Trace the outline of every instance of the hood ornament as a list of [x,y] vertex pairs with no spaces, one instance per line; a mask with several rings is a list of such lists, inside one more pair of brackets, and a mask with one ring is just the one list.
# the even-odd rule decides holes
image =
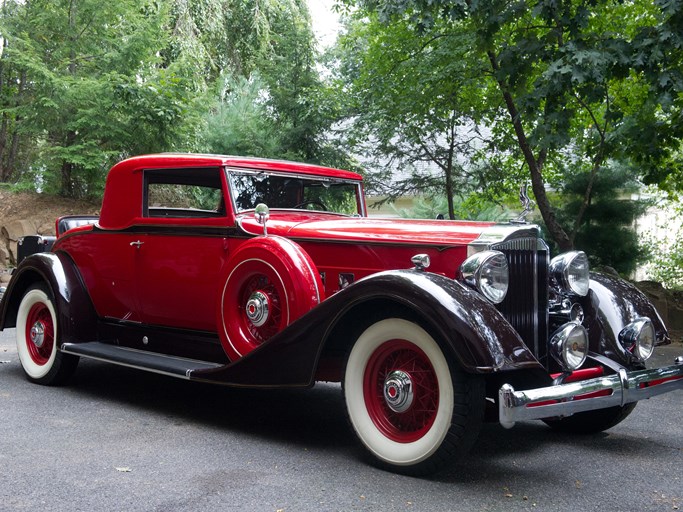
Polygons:
[[523,224],[527,223],[526,217],[533,211],[535,204],[536,203],[529,198],[527,191],[528,184],[524,183],[520,188],[519,197],[523,210],[518,216],[518,217],[510,222],[515,223]]

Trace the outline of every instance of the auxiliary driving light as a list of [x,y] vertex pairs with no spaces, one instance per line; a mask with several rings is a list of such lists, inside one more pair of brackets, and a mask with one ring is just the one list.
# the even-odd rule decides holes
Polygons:
[[588,336],[584,327],[575,322],[570,322],[559,328],[551,338],[551,353],[564,370],[571,371],[575,370],[581,367],[585,361],[588,350]]
[[642,317],[637,319],[626,326],[619,334],[618,338],[625,350],[632,354],[637,359],[642,362],[647,360],[653,354],[655,343],[655,331],[652,323],[650,319],[646,317]]

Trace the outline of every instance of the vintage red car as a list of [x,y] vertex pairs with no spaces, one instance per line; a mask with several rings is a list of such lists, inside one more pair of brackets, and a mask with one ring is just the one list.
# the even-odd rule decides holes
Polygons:
[[108,175],[100,218],[66,217],[57,220],[56,239],[40,240],[40,251],[25,258],[15,271],[0,305],[0,328],[16,327],[18,356],[29,381],[53,385],[66,381],[81,356],[191,380],[243,387],[311,387],[317,381],[341,382],[351,425],[376,464],[399,472],[425,475],[464,455],[475,439],[485,418],[495,417],[507,428],[519,420],[541,419],[553,428],[571,432],[592,432],[607,429],[624,419],[640,400],[683,387],[683,357],[664,368],[646,369],[645,363],[657,345],[669,342],[667,331],[653,305],[630,284],[612,276],[590,273],[585,253],[576,251],[551,258],[537,226],[520,221],[505,224],[368,218],[361,176],[351,172],[291,162],[209,155],[165,154],[132,158],[115,165]]

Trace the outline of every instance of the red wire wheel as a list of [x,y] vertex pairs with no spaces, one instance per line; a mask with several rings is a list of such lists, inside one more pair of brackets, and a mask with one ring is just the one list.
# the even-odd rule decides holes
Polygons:
[[231,360],[239,359],[261,345],[318,304],[324,297],[321,279],[311,258],[298,244],[281,237],[271,236],[252,239],[240,246],[227,263],[223,272],[225,283],[222,290],[218,312],[221,342],[226,353]]
[[400,443],[408,443],[416,441],[424,436],[433,425],[437,414],[439,402],[439,389],[437,376],[428,357],[417,345],[402,339],[388,340],[378,347],[371,355],[364,374],[364,394],[367,410],[374,424],[387,438]]
[[36,365],[43,366],[49,362],[54,349],[54,322],[50,311],[45,303],[41,302],[37,302],[31,306],[27,316],[27,320],[24,327],[25,331],[25,341],[29,355]]
[[451,363],[436,340],[423,328],[415,322],[400,318],[379,319],[367,327],[356,340],[349,354],[344,372],[343,387],[348,416],[358,438],[378,466],[397,472],[414,475],[430,474],[465,454],[476,438],[482,424],[485,402],[485,387],[482,379],[464,373]]

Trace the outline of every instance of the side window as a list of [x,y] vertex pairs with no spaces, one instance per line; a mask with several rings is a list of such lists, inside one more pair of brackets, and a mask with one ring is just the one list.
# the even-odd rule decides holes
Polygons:
[[224,198],[222,192],[220,173],[220,168],[200,168],[196,169],[161,170],[157,169],[145,171],[145,206],[144,210],[147,217],[191,218],[202,218],[221,217],[226,215]]

